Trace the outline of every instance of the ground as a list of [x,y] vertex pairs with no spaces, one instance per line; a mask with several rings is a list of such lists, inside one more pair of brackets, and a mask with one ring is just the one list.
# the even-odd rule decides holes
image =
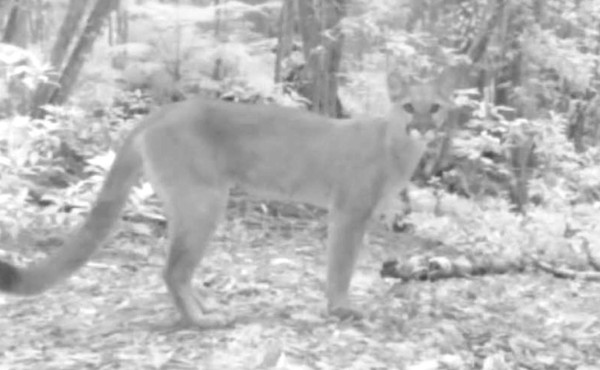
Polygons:
[[[370,238],[354,280],[353,295],[367,316],[361,323],[339,322],[325,315],[323,293],[324,249],[324,230],[322,219],[298,224],[282,222],[250,225],[235,217],[224,223],[215,238],[213,249],[196,274],[196,284],[212,294],[224,309],[240,317],[236,327],[211,331],[170,330],[178,318],[161,278],[164,255],[164,238],[139,237],[122,230],[73,278],[41,296],[25,298],[1,296],[0,301],[0,370],[43,369],[171,369],[175,370],[200,369],[404,369],[408,370],[471,369],[499,370],[508,369],[600,369],[600,284],[565,280],[534,272],[437,281],[400,283],[379,278],[383,252],[376,238]],[[20,254],[35,254],[32,247],[18,249]],[[17,247],[11,246],[6,249],[16,253]]]

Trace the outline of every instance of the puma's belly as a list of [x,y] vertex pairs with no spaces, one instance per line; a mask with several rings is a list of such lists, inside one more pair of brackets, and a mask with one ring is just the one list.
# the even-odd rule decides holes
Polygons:
[[270,199],[283,200],[288,200],[307,203],[323,207],[327,207],[335,186],[334,178],[334,169],[325,170],[322,165],[309,168],[303,165],[295,164],[288,162],[289,166],[282,166],[275,172],[273,167],[268,171],[263,171],[261,167],[255,168],[247,168],[237,173],[233,180],[235,184],[253,194]]
[[335,198],[341,198],[344,203],[348,202],[370,208],[383,194],[384,189],[389,188],[391,179],[384,171],[384,161],[374,162],[362,155],[366,152],[357,146],[353,151],[340,154],[323,153],[319,156],[314,153],[302,156],[293,157],[282,154],[282,160],[273,162],[269,161],[261,162],[256,166],[251,166],[240,169],[232,180],[237,185],[256,195],[271,199],[298,201],[326,208],[330,207]]

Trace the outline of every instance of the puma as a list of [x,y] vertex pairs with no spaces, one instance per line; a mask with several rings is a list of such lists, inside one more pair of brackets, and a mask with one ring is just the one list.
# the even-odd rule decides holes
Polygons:
[[108,173],[95,203],[85,221],[58,252],[27,269],[0,262],[0,290],[19,295],[31,295],[43,292],[84,265],[116,223],[130,190],[143,171],[163,203],[169,225],[170,249],[163,277],[184,323],[202,328],[221,327],[233,321],[225,315],[208,311],[200,296],[193,290],[191,282],[194,270],[206,251],[211,235],[225,210],[229,189],[236,185],[269,198],[287,199],[329,208],[327,287],[328,313],[341,318],[359,318],[361,313],[350,305],[348,292],[355,264],[369,219],[379,207],[405,187],[430,141],[442,124],[451,105],[449,83],[438,81],[403,86],[400,93],[392,96],[392,108],[387,117],[378,119],[360,118],[341,120],[328,118],[305,111],[277,106],[251,105],[194,99],[165,106],[149,116],[129,134]]

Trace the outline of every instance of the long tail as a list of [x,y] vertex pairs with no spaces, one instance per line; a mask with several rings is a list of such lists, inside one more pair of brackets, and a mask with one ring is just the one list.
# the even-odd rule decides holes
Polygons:
[[36,265],[26,268],[18,268],[5,262],[0,261],[0,291],[21,295],[31,295],[43,292],[60,281],[65,279],[86,263],[94,252],[108,235],[118,219],[128,197],[129,191],[141,174],[142,158],[134,143],[134,135],[130,135],[116,157],[113,165],[108,173],[97,199],[89,214],[81,227],[56,254],[50,256]]

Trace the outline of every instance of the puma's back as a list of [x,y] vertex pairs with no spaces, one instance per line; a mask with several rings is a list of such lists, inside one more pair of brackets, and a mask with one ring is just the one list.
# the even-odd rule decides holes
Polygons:
[[[230,186],[239,185],[253,192],[280,199],[289,199],[323,205],[335,187],[352,179],[362,170],[380,168],[382,164],[378,159],[385,155],[381,143],[386,134],[385,120],[360,119],[344,120],[332,119],[297,109],[274,106],[235,104],[217,101],[191,100],[171,107],[173,112],[193,112],[193,117],[182,117],[176,120],[158,121],[150,125],[137,139],[140,146],[153,145],[165,147],[193,147],[193,158],[210,158],[211,169],[203,168],[203,172],[214,177],[210,181]],[[176,178],[165,176],[165,181],[177,181]],[[195,160],[197,166],[205,166],[201,161]]]

